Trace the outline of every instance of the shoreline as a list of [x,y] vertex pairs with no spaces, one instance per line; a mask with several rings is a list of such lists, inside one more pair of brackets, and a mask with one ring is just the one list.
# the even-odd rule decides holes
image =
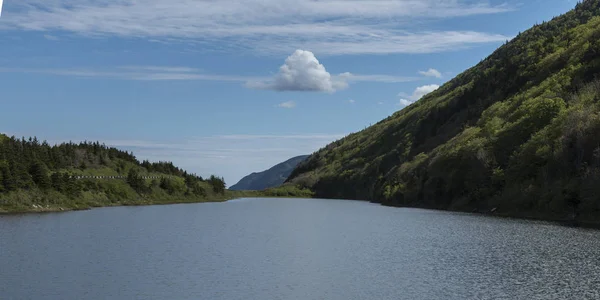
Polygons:
[[486,211],[476,210],[476,211],[464,209],[447,209],[416,206],[404,206],[384,204],[377,202],[369,201],[369,202],[392,208],[413,208],[422,209],[445,212],[455,212],[499,218],[530,221],[536,221],[553,223],[561,226],[579,228],[600,229],[600,221],[590,221],[589,218],[570,219],[554,214],[546,213],[516,213],[497,211]]
[[73,207],[57,205],[47,205],[33,204],[30,206],[6,206],[0,205],[0,216],[5,215],[35,214],[56,213],[91,210],[95,208],[117,207],[130,206],[156,206],[161,205],[184,204],[211,203],[225,202],[231,200],[244,197],[236,196],[235,196],[221,198],[196,200],[189,200],[183,199],[163,202],[157,201],[148,201],[130,202],[100,203],[94,203],[87,205],[75,206]]
[[192,201],[186,200],[163,202],[124,203],[114,203],[106,205],[93,205],[78,207],[70,207],[46,205],[46,206],[34,204],[30,207],[9,207],[0,205],[0,217],[4,215],[38,214],[55,213],[59,213],[91,210],[97,208],[124,207],[131,206],[129,207],[144,206],[160,206],[169,205],[190,204],[213,203],[220,203],[238,199],[250,198],[287,198],[292,199],[309,198],[311,197],[295,196],[285,196],[287,197],[274,196],[250,195],[246,196],[242,195],[233,196],[215,199],[208,199],[200,201]]
[[26,207],[22,206],[18,207],[8,206],[0,206],[0,216],[5,215],[34,214],[57,213],[91,210],[95,208],[123,207],[130,206],[159,206],[164,205],[187,204],[210,203],[215,203],[224,202],[244,197],[228,197],[223,199],[210,199],[199,201],[192,201],[184,200],[164,202],[121,203],[113,203],[105,205],[92,205],[77,207],[71,207],[48,205],[44,206],[42,205],[34,204],[30,207]]
[[[190,201],[184,200],[164,202],[121,203],[117,203],[106,205],[94,205],[78,207],[44,206],[35,204],[30,207],[12,207],[0,206],[0,216],[7,215],[34,214],[57,213],[91,210],[95,208],[123,207],[128,206],[155,206],[185,204],[213,203],[226,202],[232,200],[247,198],[286,198],[290,199],[305,198],[310,198],[312,197],[288,196],[258,196],[260,195],[242,196],[233,196],[220,199],[210,199],[199,201]],[[401,206],[384,204],[367,200],[355,200],[362,201],[380,205],[391,208],[414,208],[445,212],[457,212],[483,216],[507,219],[523,220],[547,222],[562,226],[578,228],[600,229],[600,221],[591,221],[588,219],[581,219],[573,220],[562,217],[540,214],[515,213],[503,212],[496,212],[474,211],[433,208],[414,206]],[[349,199],[338,199],[341,200],[351,200]],[[323,200],[333,200],[325,198]]]

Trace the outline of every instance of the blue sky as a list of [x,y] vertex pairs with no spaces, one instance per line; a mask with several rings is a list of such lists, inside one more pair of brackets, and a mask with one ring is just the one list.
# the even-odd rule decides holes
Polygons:
[[0,19],[0,132],[20,136],[36,136],[54,142],[73,140],[99,140],[122,149],[133,150],[139,159],[168,160],[199,175],[218,174],[230,185],[251,172],[263,170],[292,156],[308,154],[349,133],[358,131],[392,114],[486,57],[505,41],[535,24],[563,13],[574,7],[576,1],[560,0],[505,1],[465,0],[238,0],[224,1],[190,0],[6,0]]

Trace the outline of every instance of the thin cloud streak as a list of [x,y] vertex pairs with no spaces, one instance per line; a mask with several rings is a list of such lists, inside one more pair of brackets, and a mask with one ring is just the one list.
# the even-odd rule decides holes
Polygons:
[[287,102],[283,102],[277,105],[277,107],[281,108],[292,109],[296,107],[296,105],[295,101],[285,101]]
[[[471,31],[431,31],[427,32],[422,32],[394,35],[392,33],[384,37],[374,38],[368,37],[352,40],[324,41],[307,42],[303,47],[313,49],[314,52],[323,55],[351,55],[368,54],[377,55],[394,53],[399,54],[423,54],[463,50],[479,44],[494,43],[504,42],[513,38],[499,34],[493,34]],[[285,45],[266,43],[272,47],[269,51],[276,52],[286,49]]]
[[59,41],[60,39],[56,36],[51,35],[47,34],[44,34],[43,37],[48,40],[53,41]]
[[349,82],[371,82],[394,83],[399,83],[416,81],[420,79],[417,77],[410,77],[387,75],[366,75],[354,74],[347,72],[338,75],[333,77],[339,80],[343,80]]
[[[429,53],[473,46],[477,44],[504,41],[507,37],[495,34],[466,32],[417,32],[411,27],[414,20],[425,22],[431,20],[510,12],[515,8],[508,5],[492,5],[483,0],[476,3],[464,0],[359,0],[351,1],[329,0],[318,1],[306,0],[234,0],[230,1],[172,0],[109,1],[105,0],[22,0],[10,4],[10,9],[0,25],[0,30],[55,31],[69,32],[85,36],[111,36],[143,38],[152,40],[197,42],[208,48],[219,42],[227,42],[231,51],[245,50],[260,53],[289,53],[296,49],[309,49],[319,55],[333,55],[374,53]],[[446,37],[438,42],[439,35]]]
[[[267,82],[273,78],[266,77],[207,74],[199,73],[199,69],[185,67],[137,66],[123,66],[104,70],[80,69],[40,69],[18,68],[0,68],[0,73],[14,73],[37,74],[80,77],[87,77],[91,78],[96,77],[124,80],[149,81],[210,81],[239,82],[243,83],[250,88],[255,88],[254,83]],[[386,75],[357,75],[349,73],[345,73],[337,76],[332,76],[337,83],[342,80],[349,82],[373,82],[392,83],[414,81],[418,80],[419,78]]]
[[164,72],[185,73],[200,72],[201,70],[195,68],[183,67],[178,67],[172,66],[174,67],[166,66],[120,66],[119,69],[129,70],[136,71],[149,71]]
[[220,139],[241,140],[246,140],[279,139],[285,139],[283,140],[294,139],[300,140],[309,139],[338,139],[343,137],[346,135],[338,134],[334,134],[332,135],[328,134],[324,134],[304,135],[298,134],[300,135],[225,135],[215,136],[214,138]]
[[[181,72],[180,68],[170,68],[166,67],[161,70],[157,67],[142,67],[137,70],[130,71],[126,70],[98,70],[76,69],[38,69],[16,68],[0,68],[0,72],[7,73],[23,73],[81,77],[97,77],[110,78],[124,80],[153,81],[176,80],[190,80],[213,81],[221,81],[244,82],[251,80],[260,80],[265,78],[259,77],[253,77],[229,75],[221,75],[194,73],[190,71]],[[178,72],[174,70],[180,69]]]

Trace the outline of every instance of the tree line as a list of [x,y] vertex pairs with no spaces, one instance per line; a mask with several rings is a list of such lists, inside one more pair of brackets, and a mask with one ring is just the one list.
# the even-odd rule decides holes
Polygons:
[[[223,179],[214,175],[206,179],[177,167],[171,162],[150,162],[146,160],[141,162],[130,152],[107,146],[98,142],[90,142],[86,141],[78,143],[69,142],[54,145],[50,145],[47,141],[39,141],[37,137],[25,138],[8,137],[0,133],[0,195],[21,190],[27,190],[56,191],[70,197],[76,197],[85,191],[100,191],[108,187],[92,180],[75,180],[74,175],[93,174],[94,171],[106,171],[113,175],[127,176],[126,183],[134,190],[140,194],[152,193],[153,188],[160,188],[171,194],[179,193],[203,197],[207,195],[207,187],[214,193],[224,194],[225,188],[225,183]],[[159,180],[146,181],[143,177],[152,173],[158,173],[166,176]]]

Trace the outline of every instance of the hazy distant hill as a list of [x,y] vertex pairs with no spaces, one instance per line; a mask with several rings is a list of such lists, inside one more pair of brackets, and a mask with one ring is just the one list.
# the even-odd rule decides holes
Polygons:
[[228,188],[231,190],[263,190],[269,188],[276,187],[282,184],[288,177],[297,165],[309,156],[305,155],[292,158],[267,170],[259,173],[253,173],[243,178],[236,184]]

